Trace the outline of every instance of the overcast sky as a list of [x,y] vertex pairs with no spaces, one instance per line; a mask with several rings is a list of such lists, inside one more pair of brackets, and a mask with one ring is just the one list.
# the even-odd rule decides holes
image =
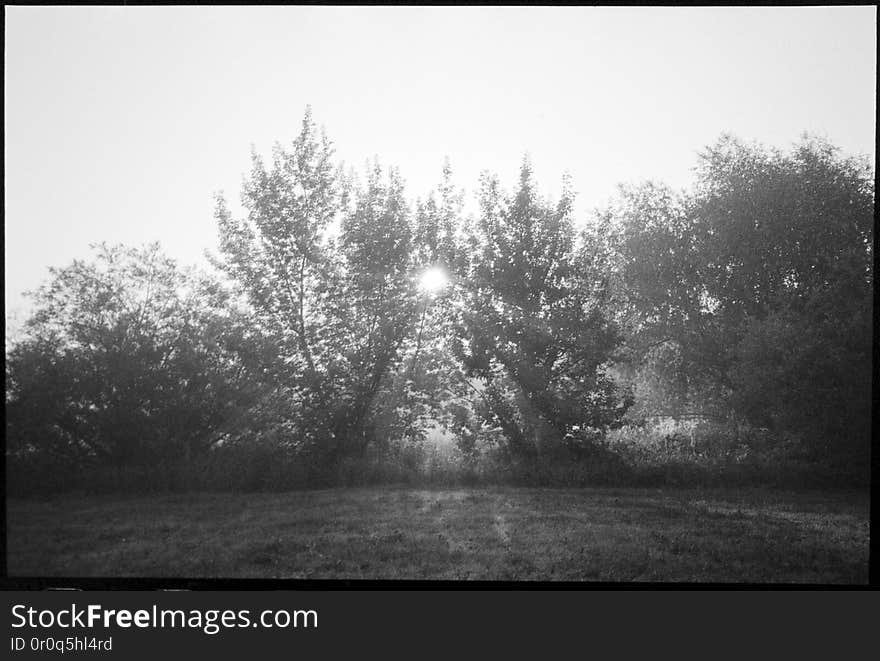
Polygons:
[[444,157],[449,156],[457,183],[472,195],[481,169],[497,172],[505,184],[513,183],[523,152],[529,152],[544,191],[555,194],[564,170],[572,173],[580,216],[612,195],[617,183],[652,178],[681,188],[689,183],[696,152],[725,132],[786,148],[804,131],[823,135],[851,154],[874,154],[876,12],[874,7],[728,8],[432,8],[170,7],[6,7],[5,136],[6,313],[23,310],[22,290],[35,288],[47,275],[47,267],[89,255],[88,243],[103,241],[136,244],[159,239],[169,254],[186,263],[198,263],[204,250],[216,248],[212,195],[222,189],[235,209],[252,143],[261,153],[295,136],[307,103],[336,146],[338,157],[359,169],[372,156],[400,168],[411,197],[425,195],[438,180]]

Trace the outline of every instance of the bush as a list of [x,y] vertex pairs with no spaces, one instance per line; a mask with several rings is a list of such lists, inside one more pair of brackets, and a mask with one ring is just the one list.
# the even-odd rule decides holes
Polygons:
[[622,427],[600,438],[583,439],[546,451],[533,461],[510,456],[502,446],[486,446],[478,454],[464,453],[453,444],[391,443],[383,451],[373,450],[359,457],[348,456],[328,466],[273,439],[225,444],[189,461],[168,462],[146,467],[109,467],[95,463],[82,465],[39,454],[7,456],[7,494],[18,496],[44,495],[67,492],[126,493],[206,491],[280,491],[316,488],[400,485],[419,487],[487,486],[558,487],[616,486],[669,487],[771,486],[789,488],[865,487],[869,482],[868,470],[856,471],[850,462],[813,462],[799,437],[773,435],[766,429],[704,421],[677,422],[666,420],[650,425]]

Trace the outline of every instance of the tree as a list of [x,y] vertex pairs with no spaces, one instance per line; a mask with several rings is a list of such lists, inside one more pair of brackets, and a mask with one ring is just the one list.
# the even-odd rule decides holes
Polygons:
[[399,360],[400,347],[414,322],[414,285],[411,275],[412,230],[401,178],[392,171],[385,182],[378,164],[367,172],[365,186],[355,186],[332,164],[333,150],[326,136],[319,137],[309,111],[290,149],[274,146],[272,169],[267,169],[256,154],[241,197],[248,216],[234,220],[221,197],[216,214],[221,236],[221,265],[246,295],[256,324],[277,346],[279,366],[267,376],[286,392],[290,403],[285,422],[296,451],[311,455],[320,466],[330,466],[345,456],[363,454],[376,437],[377,399]]
[[603,430],[619,421],[628,403],[604,370],[619,339],[615,326],[606,316],[601,283],[584,261],[577,258],[571,215],[573,195],[567,180],[560,200],[554,207],[539,197],[528,160],[521,167],[518,191],[513,196],[504,196],[495,177],[484,175],[480,197],[481,212],[474,241],[475,251],[469,273],[456,352],[471,376],[485,380],[482,396],[495,422],[503,429],[511,455],[533,459],[538,453],[560,447],[566,440],[590,430]]
[[260,396],[262,390],[254,378],[266,356],[266,347],[229,305],[228,294],[216,281],[191,271],[181,271],[155,244],[139,249],[100,245],[92,262],[75,261],[68,267],[51,270],[52,278],[33,295],[35,310],[26,323],[23,337],[7,352],[7,420],[8,448],[14,460],[62,462],[70,471],[92,462],[118,467],[147,466],[188,461],[236,433],[236,422]]
[[709,298],[690,198],[656,182],[646,182],[638,186],[621,186],[615,201],[595,217],[584,229],[583,238],[593,270],[601,274],[608,287],[608,308],[624,334],[623,359],[614,366],[634,387],[638,401],[632,412],[635,416],[703,414],[716,412],[719,389],[726,386],[731,353],[718,327],[713,305]]
[[273,339],[277,355],[276,365],[266,377],[283,390],[289,405],[283,417],[293,433],[291,442],[301,449],[326,443],[331,433],[328,412],[332,394],[327,389],[328,371],[334,359],[332,347],[321,339],[325,324],[327,297],[326,280],[332,261],[327,233],[345,206],[345,194],[338,171],[332,162],[333,148],[325,135],[319,135],[308,109],[299,134],[289,150],[276,143],[270,169],[254,151],[251,171],[242,188],[242,202],[247,211],[246,217],[237,219],[232,216],[222,196],[218,196],[215,214],[218,222],[221,258],[216,263],[237,285],[248,301],[253,322],[264,336]]
[[[343,444],[341,453],[362,455],[370,444],[384,441],[377,432],[380,393],[394,391],[390,381],[400,363],[402,343],[412,332],[416,310],[415,285],[412,272],[412,231],[401,178],[391,169],[385,182],[378,162],[368,173],[365,185],[356,189],[353,208],[343,218],[339,243],[339,264],[331,286],[332,311],[328,319],[328,330],[338,351],[339,360],[334,371],[334,383],[337,400],[346,403],[337,420],[334,435]],[[385,400],[386,408],[396,402]],[[388,431],[387,421],[383,431]]]
[[690,377],[688,399],[707,399],[723,403],[726,410],[755,424],[802,435],[814,449],[867,447],[870,404],[870,333],[872,278],[873,174],[868,163],[845,157],[825,141],[805,137],[790,153],[745,144],[727,135],[700,155],[696,185],[690,193],[678,194],[651,184],[623,190],[616,204],[604,213],[601,226],[615,276],[618,314],[626,317],[631,360],[642,368],[658,356],[642,349],[671,347],[678,364]]
[[416,204],[413,260],[418,290],[418,300],[416,332],[404,345],[405,365],[398,378],[404,397],[402,402],[406,411],[405,436],[414,439],[420,438],[427,426],[452,424],[452,411],[466,395],[467,388],[464,375],[452,352],[450,343],[461,306],[461,283],[467,276],[468,257],[462,234],[464,196],[453,184],[451,167],[447,159],[443,166],[440,183],[424,202],[418,200]]
[[874,193],[872,168],[864,161],[843,157],[837,149],[823,140],[805,138],[788,154],[746,145],[727,137],[703,154],[695,197],[696,228],[706,253],[706,284],[735,352],[729,373],[733,409],[756,424],[801,434],[815,456],[846,458],[864,466],[870,435],[870,420]]

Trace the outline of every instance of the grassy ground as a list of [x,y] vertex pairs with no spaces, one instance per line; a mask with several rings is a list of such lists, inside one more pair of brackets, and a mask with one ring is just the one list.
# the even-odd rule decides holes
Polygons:
[[13,576],[217,577],[661,581],[718,581],[864,583],[868,577],[869,530],[867,494],[799,494],[768,491],[607,489],[473,489],[427,490],[377,488],[265,494],[196,494],[129,498],[67,497],[45,501],[9,499],[7,517],[8,573]]

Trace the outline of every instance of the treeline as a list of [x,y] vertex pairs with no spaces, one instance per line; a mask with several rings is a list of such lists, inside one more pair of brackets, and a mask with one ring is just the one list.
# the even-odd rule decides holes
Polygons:
[[[268,163],[255,154],[241,194],[245,215],[234,217],[222,196],[215,201],[220,248],[211,274],[179,267],[156,247],[96,246],[94,260],[52,270],[51,279],[33,294],[34,310],[19,339],[7,346],[7,483],[12,492],[46,492],[74,488],[125,490],[140,488],[281,488],[398,480],[493,480],[532,483],[604,483],[752,474],[760,479],[809,474],[844,483],[867,478],[871,403],[873,172],[868,164],[844,156],[824,141],[806,138],[787,154],[725,137],[698,156],[695,186],[679,193],[656,183],[621,188],[615,202],[577,224],[569,181],[552,202],[538,192],[528,160],[523,162],[517,187],[508,193],[490,173],[481,176],[476,214],[467,214],[447,164],[435,192],[411,205],[398,172],[374,165],[358,180],[335,163],[332,147],[307,112],[299,135],[289,147],[276,146]],[[455,451],[439,460],[424,438],[439,427],[455,438]]]

